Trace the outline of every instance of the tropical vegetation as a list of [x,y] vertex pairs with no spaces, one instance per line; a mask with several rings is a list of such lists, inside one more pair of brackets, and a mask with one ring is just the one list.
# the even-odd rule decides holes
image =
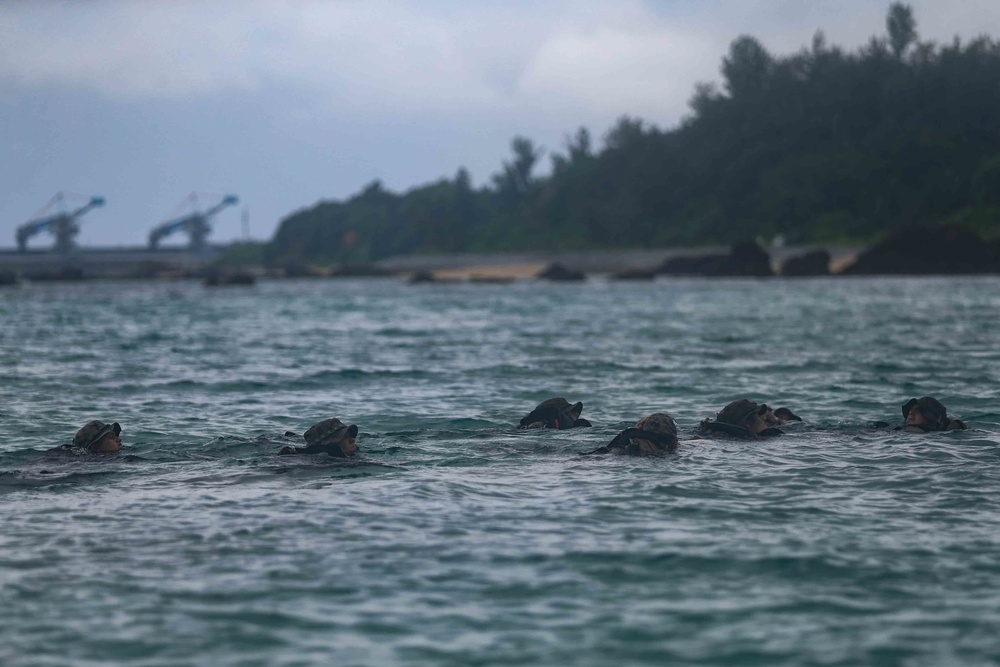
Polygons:
[[395,194],[376,181],[345,201],[325,201],[284,218],[264,253],[271,263],[369,261],[400,254],[475,251],[556,250],[722,244],[781,235],[789,242],[865,242],[910,224],[958,223],[993,237],[1000,226],[1000,43],[989,37],[939,44],[920,40],[912,8],[897,2],[887,12],[886,31],[853,52],[830,44],[818,31],[809,46],[789,55],[775,56],[751,35],[735,38],[721,64],[722,85],[699,84],[690,100],[690,114],[675,128],[661,129],[639,118],[624,116],[604,134],[598,147],[585,127],[572,132],[562,149],[550,154],[551,171],[538,175],[544,152],[529,138],[518,136],[511,141],[512,153],[485,187],[474,187],[467,169],[459,168],[455,176]]

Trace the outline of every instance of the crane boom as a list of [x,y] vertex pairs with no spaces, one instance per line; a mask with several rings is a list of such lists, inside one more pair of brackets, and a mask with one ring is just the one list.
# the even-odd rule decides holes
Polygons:
[[[80,229],[77,220],[90,210],[104,205],[105,201],[104,197],[94,196],[87,203],[68,213],[60,213],[31,220],[19,226],[16,231],[16,238],[19,250],[25,252],[29,240],[34,236],[44,231],[50,231],[56,238],[54,250],[58,252],[68,252],[76,246],[74,240]],[[63,201],[64,195],[60,193],[50,201]]]
[[[209,220],[226,207],[238,203],[238,197],[234,195],[227,195],[219,202],[203,212],[196,212],[159,224],[149,234],[149,245],[150,249],[156,249],[162,239],[178,231],[185,231],[189,236],[189,248],[194,251],[200,251],[204,249],[207,237],[211,230]],[[193,199],[194,195],[188,198]]]

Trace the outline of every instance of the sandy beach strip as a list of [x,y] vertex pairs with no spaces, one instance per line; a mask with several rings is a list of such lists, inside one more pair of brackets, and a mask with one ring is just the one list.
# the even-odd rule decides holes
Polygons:
[[431,271],[435,278],[447,280],[503,280],[532,278],[546,266],[546,262],[526,262],[524,263],[498,264],[486,264],[475,266],[446,269],[439,269]]

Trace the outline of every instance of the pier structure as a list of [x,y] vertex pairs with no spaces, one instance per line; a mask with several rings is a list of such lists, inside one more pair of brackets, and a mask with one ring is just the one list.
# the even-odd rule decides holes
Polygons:
[[219,245],[207,245],[197,250],[186,248],[159,248],[154,250],[144,247],[107,247],[77,248],[67,253],[54,252],[46,250],[30,250],[0,249],[0,273],[11,274],[28,279],[72,279],[76,277],[103,278],[153,277],[195,273],[207,266],[220,255],[227,246]]

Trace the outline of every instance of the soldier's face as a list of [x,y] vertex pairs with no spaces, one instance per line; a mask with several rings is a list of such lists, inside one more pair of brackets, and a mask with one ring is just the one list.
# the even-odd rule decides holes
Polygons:
[[92,447],[93,451],[100,452],[114,452],[120,450],[122,446],[121,437],[113,432],[110,432],[96,444]]
[[357,452],[356,438],[346,435],[341,439],[340,446],[345,455],[351,456]]
[[747,421],[747,427],[753,434],[758,434],[770,427],[769,426],[763,415],[753,414]]
[[927,424],[927,421],[923,415],[919,407],[915,405],[915,406],[911,408],[906,417],[906,425],[911,426],[915,426]]

